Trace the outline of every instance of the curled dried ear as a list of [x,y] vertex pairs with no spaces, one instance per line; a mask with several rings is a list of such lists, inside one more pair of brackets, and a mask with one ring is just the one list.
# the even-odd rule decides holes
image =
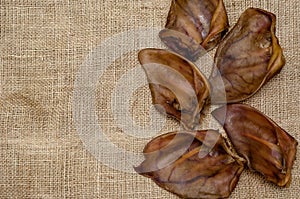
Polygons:
[[145,160],[135,170],[142,175],[150,178],[161,187],[173,193],[185,198],[221,198],[228,197],[235,187],[238,181],[240,175],[243,170],[243,165],[232,157],[229,153],[223,138],[217,131],[211,130],[205,130],[203,131],[196,131],[174,132],[159,136],[147,144],[144,150]]
[[170,49],[179,54],[180,54],[190,60],[195,61],[200,55],[203,50],[209,50],[216,46],[228,29],[228,19],[224,5],[222,0],[172,0],[172,1],[166,24],[165,29],[161,31],[159,35],[161,39]]
[[196,67],[195,65],[182,57],[165,50],[153,49],[145,49],[139,52],[139,60],[145,70],[149,83],[153,103],[159,111],[175,118],[181,122],[186,129],[192,129],[199,123],[200,117],[200,113],[209,95],[209,85],[206,79]]
[[[268,12],[260,9],[250,8],[243,13],[235,26],[226,36],[219,46],[215,56],[215,64],[210,79],[209,79],[212,86],[212,97],[214,98],[213,103],[235,103],[247,99],[253,95],[269,80],[276,74],[279,73],[285,62],[282,50],[275,35],[276,18],[274,14]],[[227,100],[223,101],[222,94],[225,90]],[[222,82],[217,80],[221,78]]]
[[212,115],[223,125],[226,132],[238,154],[245,158],[250,169],[257,171],[264,175],[266,179],[280,186],[288,186],[291,180],[291,169],[296,156],[296,151],[297,141],[273,121],[264,115],[264,114],[249,106],[240,104],[234,104],[230,105],[224,106],[212,112]]

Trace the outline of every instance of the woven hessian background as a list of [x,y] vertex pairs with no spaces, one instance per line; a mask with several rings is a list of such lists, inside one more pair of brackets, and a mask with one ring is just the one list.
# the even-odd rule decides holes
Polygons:
[[[130,198],[178,198],[161,189],[150,180],[134,173],[123,172],[105,165],[88,151],[79,135],[74,123],[73,112],[75,104],[73,103],[74,85],[76,74],[89,53],[107,39],[116,34],[131,30],[138,27],[164,27],[171,0],[90,0],[86,1],[66,0],[0,0],[0,7],[0,198],[101,198],[105,199]],[[275,77],[254,96],[245,102],[265,113],[299,141],[300,137],[300,99],[299,74],[300,22],[300,2],[296,0],[283,1],[279,0],[225,0],[231,27],[235,23],[242,12],[249,7],[259,7],[275,13],[277,17],[277,33],[287,61],[281,73]],[[128,70],[138,64],[135,51],[123,56],[112,64],[99,80],[97,87],[97,110],[98,120],[112,142],[121,148],[136,152],[141,150],[150,139],[141,139],[121,134],[123,130],[115,125],[110,109],[112,91],[116,81]],[[259,175],[245,171],[242,175],[240,181],[230,198],[299,198],[300,188],[300,157],[298,153],[293,170],[293,179],[290,188],[279,188],[267,182]],[[131,101],[132,117],[142,126],[149,122],[148,114],[152,99],[146,85],[133,94]],[[167,118],[167,122],[162,131],[166,132],[176,127],[177,123]]]

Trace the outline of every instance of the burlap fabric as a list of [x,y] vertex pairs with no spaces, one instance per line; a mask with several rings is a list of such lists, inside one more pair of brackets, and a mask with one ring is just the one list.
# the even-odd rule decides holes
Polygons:
[[[171,0],[106,0],[73,1],[53,0],[23,0],[17,1],[1,0],[0,8],[0,114],[0,198],[148,198],[178,198],[156,186],[152,181],[134,173],[125,172],[112,166],[119,156],[112,153],[94,155],[88,149],[88,141],[82,140],[78,128],[78,120],[74,119],[74,110],[85,109],[74,102],[74,92],[78,74],[90,52],[115,35],[140,27],[156,27],[160,28],[164,26]],[[298,140],[300,140],[299,69],[300,13],[300,4],[298,0],[281,1],[277,0],[225,0],[231,26],[235,23],[242,12],[248,7],[257,7],[269,10],[277,15],[277,34],[283,47],[287,62],[283,70],[254,96],[245,102],[264,112]],[[96,109],[97,121],[108,139],[118,148],[133,152],[140,152],[153,135],[177,129],[178,124],[170,119],[148,138],[125,134],[121,125],[117,125],[113,108],[114,100],[121,100],[126,93],[122,92],[114,92],[122,75],[134,68],[138,64],[135,50],[121,56],[112,63],[107,63],[107,68],[95,84],[86,84],[87,88],[92,86],[96,87]],[[300,188],[299,152],[293,170],[293,180],[290,188],[283,189],[265,181],[261,176],[248,171],[244,172],[231,198],[299,198]],[[116,111],[118,115],[126,114],[142,128],[153,122],[149,115],[151,107],[151,97],[145,84],[134,91],[129,101],[129,114],[122,109]],[[137,35],[132,38],[123,36],[118,45],[121,47],[134,40],[138,46],[142,39]],[[110,51],[106,56],[98,58],[104,60],[114,55],[114,51]],[[138,75],[129,76],[129,81],[135,82]],[[88,70],[92,74],[97,67]],[[116,166],[125,168],[128,164]],[[91,129],[83,129],[82,133]],[[83,123],[90,121],[79,121]]]

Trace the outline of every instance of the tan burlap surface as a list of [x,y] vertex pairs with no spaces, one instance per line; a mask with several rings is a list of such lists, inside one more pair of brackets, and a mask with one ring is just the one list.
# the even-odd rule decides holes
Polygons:
[[[94,155],[87,150],[89,142],[82,140],[78,128],[78,122],[91,122],[82,120],[76,120],[74,110],[85,110],[74,102],[74,91],[79,72],[84,62],[91,51],[113,36],[139,27],[162,28],[165,23],[171,0],[90,0],[86,1],[64,0],[0,0],[0,180],[0,198],[135,198],[178,198],[156,186],[152,181],[134,173],[129,173],[117,168],[128,167],[128,164],[111,166],[121,158],[111,153]],[[299,49],[300,45],[300,2],[296,0],[225,0],[231,26],[235,23],[242,12],[248,7],[257,7],[269,10],[277,15],[277,34],[283,47],[287,62],[283,70],[254,96],[245,102],[255,107],[265,113],[299,141],[300,137],[300,99]],[[121,125],[116,124],[116,113],[112,111],[114,100],[121,101],[126,93],[114,91],[123,74],[138,65],[135,51],[130,51],[108,64],[106,69],[96,83],[86,84],[87,89],[94,86],[96,90],[96,102],[95,107],[98,123],[109,140],[119,149],[134,152],[141,152],[145,144],[155,135],[178,128],[178,124],[169,118],[163,127],[149,137],[140,138],[136,135],[125,135]],[[300,198],[300,157],[298,153],[293,172],[293,180],[289,188],[279,188],[267,182],[259,175],[245,171],[242,176],[231,198]],[[132,118],[142,129],[152,121],[148,113],[151,108],[151,97],[145,84],[134,91],[129,101],[129,114],[121,108],[116,111],[118,115],[127,114],[127,118]],[[138,47],[141,39],[137,34],[134,38],[123,36],[120,40],[119,47],[133,40]],[[114,56],[114,51],[110,51],[107,55],[98,57],[100,62]],[[139,75],[129,75],[128,85],[135,82]],[[99,69],[95,67],[87,70],[92,74]],[[92,130],[83,128],[82,134]],[[107,50],[103,47],[102,52]],[[100,63],[99,68],[103,67]]]

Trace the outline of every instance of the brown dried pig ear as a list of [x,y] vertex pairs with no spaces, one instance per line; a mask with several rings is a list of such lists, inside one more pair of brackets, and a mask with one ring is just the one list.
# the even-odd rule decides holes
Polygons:
[[172,0],[172,1],[166,24],[165,29],[161,31],[159,35],[161,39],[170,49],[179,54],[192,61],[195,61],[201,54],[204,50],[209,50],[216,46],[228,29],[228,19],[224,5],[222,0]]
[[209,85],[206,79],[197,68],[194,64],[175,54],[165,50],[153,49],[145,49],[139,52],[139,60],[145,70],[148,80],[153,103],[160,112],[165,113],[179,120],[186,129],[192,129],[199,123],[200,117],[200,113],[209,95]]
[[259,172],[265,176],[267,180],[272,182],[280,186],[288,186],[291,180],[291,169],[296,156],[296,151],[297,141],[274,122],[263,114],[250,106],[239,104],[232,104],[220,108],[212,112],[212,114],[221,124],[224,123],[224,128],[238,154],[244,157],[247,161],[248,167],[251,169]]
[[211,130],[203,131],[172,132],[158,137],[147,144],[144,150],[145,160],[135,170],[142,175],[150,178],[161,187],[173,193],[185,198],[221,198],[228,197],[235,187],[243,170],[243,164],[239,163],[229,154],[223,138],[217,131]]
[[[235,103],[247,99],[253,95],[269,80],[276,74],[279,73],[285,62],[282,50],[275,35],[276,20],[275,15],[261,9],[249,8],[243,13],[235,26],[226,36],[219,46],[215,58],[215,65],[211,76],[209,80],[212,86],[212,95],[215,103]],[[223,101],[222,98],[217,96],[224,91],[225,86],[227,101]],[[221,75],[222,84],[218,79]]]

